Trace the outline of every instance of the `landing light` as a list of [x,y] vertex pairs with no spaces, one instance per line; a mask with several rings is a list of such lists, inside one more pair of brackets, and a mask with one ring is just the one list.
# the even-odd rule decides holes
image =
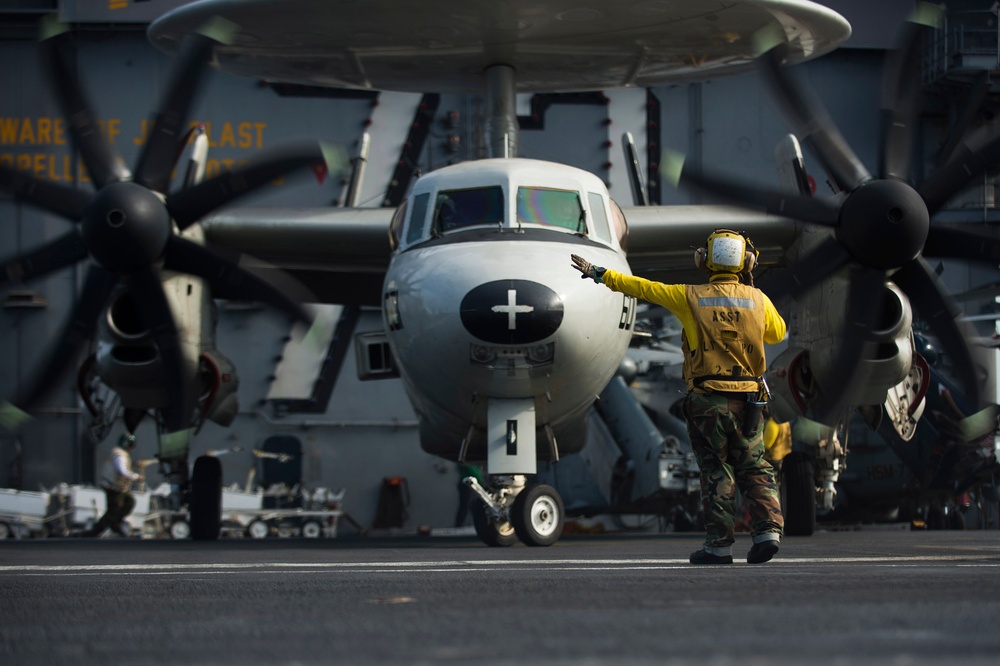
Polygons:
[[474,363],[486,365],[495,360],[496,356],[495,352],[491,349],[487,347],[478,345],[471,345],[471,359]]
[[548,344],[532,346],[528,351],[528,359],[531,364],[542,364],[549,363],[552,361],[554,354],[554,346],[553,342]]

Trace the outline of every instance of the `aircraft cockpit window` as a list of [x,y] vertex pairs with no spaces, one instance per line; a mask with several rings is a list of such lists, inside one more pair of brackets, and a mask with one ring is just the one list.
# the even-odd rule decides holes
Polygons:
[[559,227],[586,234],[586,218],[577,192],[572,191],[526,187],[519,187],[517,195],[517,222],[525,224],[537,224]]
[[628,252],[628,244],[629,234],[627,222],[623,212],[614,200],[610,200],[612,216],[611,222],[613,231],[617,237],[622,250]]
[[391,221],[389,231],[389,236],[390,248],[394,251],[397,249],[402,239],[403,227],[406,215],[407,203],[404,199],[402,204],[396,210]]
[[503,223],[504,217],[504,197],[502,188],[498,186],[445,191],[438,193],[435,206],[433,230],[435,234],[472,226]]
[[611,233],[609,228],[609,224],[604,204],[604,198],[598,193],[591,192],[587,194],[592,217],[594,224],[594,232],[597,238],[606,243],[611,243]]
[[417,195],[413,197],[413,210],[410,219],[406,235],[406,242],[409,244],[419,241],[424,235],[424,231],[430,195],[425,193]]

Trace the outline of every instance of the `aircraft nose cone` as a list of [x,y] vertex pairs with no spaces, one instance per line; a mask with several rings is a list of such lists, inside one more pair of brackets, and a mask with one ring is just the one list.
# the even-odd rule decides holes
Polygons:
[[482,341],[497,344],[528,344],[540,341],[552,335],[559,327],[563,318],[563,303],[559,295],[547,286],[532,281],[511,279],[495,281],[483,284],[469,291],[462,300],[460,313],[462,322],[468,332]]

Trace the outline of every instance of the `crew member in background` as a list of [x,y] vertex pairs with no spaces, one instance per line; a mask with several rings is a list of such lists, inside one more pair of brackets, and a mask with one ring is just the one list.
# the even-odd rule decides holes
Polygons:
[[122,524],[135,506],[135,500],[131,492],[132,483],[143,480],[143,476],[132,471],[131,451],[136,447],[136,436],[127,432],[120,437],[117,447],[113,447],[101,468],[101,484],[106,496],[106,512],[95,525],[90,534],[99,537],[107,528],[122,536],[127,536]]
[[778,423],[773,419],[768,408],[764,408],[764,420],[763,441],[765,452],[765,458],[774,470],[776,481],[780,479],[783,458],[791,452],[792,446],[792,422]]
[[747,555],[748,563],[768,562],[778,550],[784,522],[772,467],[765,459],[762,438],[762,408],[766,401],[762,378],[766,368],[764,343],[775,344],[785,338],[786,324],[766,295],[752,285],[752,273],[757,255],[753,246],[741,233],[719,228],[708,237],[706,246],[695,251],[695,265],[710,271],[709,283],[696,285],[664,284],[594,266],[580,256],[572,255],[573,267],[607,288],[665,307],[682,323],[683,375],[688,387],[684,410],[692,446],[699,463],[707,533],[704,547],[689,556],[692,564],[732,564],[737,486],[751,515],[752,546]]

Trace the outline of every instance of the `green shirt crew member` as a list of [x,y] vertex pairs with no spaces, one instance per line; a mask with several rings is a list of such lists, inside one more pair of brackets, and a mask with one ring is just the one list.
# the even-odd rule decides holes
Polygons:
[[598,267],[573,254],[573,266],[582,273],[613,290],[665,307],[682,323],[683,375],[689,390],[683,406],[692,447],[699,463],[707,533],[704,547],[689,557],[693,564],[731,564],[735,522],[736,488],[740,491],[751,518],[752,545],[746,560],[751,563],[767,562],[776,553],[784,525],[773,469],[764,457],[760,412],[748,414],[747,401],[758,399],[766,366],[764,344],[775,344],[784,339],[787,325],[764,292],[740,281],[740,274],[749,276],[757,259],[755,251],[742,234],[721,228],[710,235],[705,246],[695,253],[695,264],[711,273],[707,285],[664,284]]

